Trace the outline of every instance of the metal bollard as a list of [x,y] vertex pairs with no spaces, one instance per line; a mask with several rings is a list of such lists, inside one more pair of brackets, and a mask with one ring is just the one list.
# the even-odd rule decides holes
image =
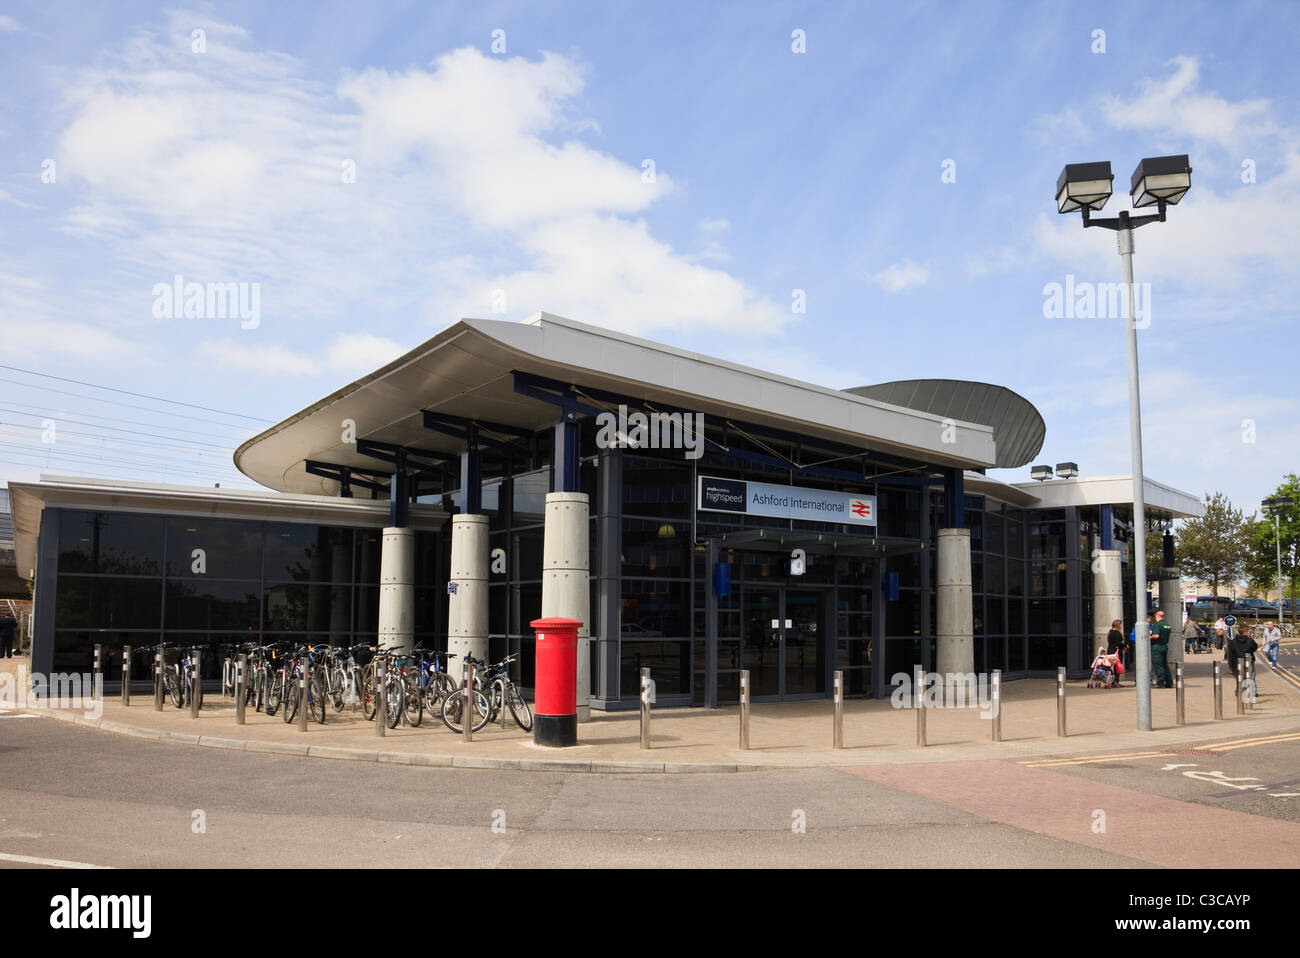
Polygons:
[[1184,667],[1182,663],[1175,663],[1174,668],[1175,672],[1176,702],[1176,724],[1180,726],[1186,725],[1185,706]]
[[102,687],[103,676],[102,655],[102,645],[97,643],[94,647],[93,672],[94,677],[100,682]]
[[739,746],[741,750],[750,750],[750,669],[740,671],[740,717]]
[[927,740],[926,711],[924,702],[925,678],[923,669],[918,665],[914,670],[913,683],[913,707],[917,714],[916,741],[918,747],[925,747],[929,744]]
[[468,660],[467,654],[466,685],[465,683],[466,694],[462,722],[463,735],[465,743],[471,743],[473,739],[474,711],[474,663]]
[[1253,657],[1244,658],[1245,666],[1246,685],[1244,692],[1245,706],[1247,712],[1253,712],[1257,695],[1256,677]]
[[1223,720],[1222,676],[1221,662],[1216,661],[1212,663],[1213,673],[1214,717],[1217,720]]
[[1058,720],[1057,727],[1057,737],[1066,737],[1066,699],[1065,695],[1066,671],[1065,667],[1058,667],[1058,682],[1057,693],[1058,705],[1057,716]]
[[132,647],[129,645],[123,645],[123,659],[121,689],[121,704],[124,706],[130,706],[130,683],[131,659]]
[[191,666],[192,686],[190,692],[190,702],[191,718],[198,718],[201,705],[201,653],[197,650],[191,650]]
[[650,738],[650,672],[650,668],[642,668],[640,672],[639,685],[639,715],[640,749],[651,749]]
[[1236,715],[1243,715],[1245,710],[1244,693],[1243,685],[1244,677],[1244,661],[1239,659],[1237,664],[1236,675],[1237,680],[1236,691]]
[[298,727],[301,732],[306,732],[308,728],[308,682],[309,666],[304,655],[304,660],[299,679],[297,692],[298,696]]
[[844,703],[843,672],[836,670],[834,674],[834,686],[833,691],[834,705],[833,748],[838,749],[843,748],[843,711]]
[[245,725],[247,667],[247,654],[240,654],[235,665],[235,695],[236,725]]
[[1001,669],[993,670],[991,695],[992,701],[992,736],[994,742],[1002,742],[1001,715]]
[[155,652],[154,665],[154,705],[155,711],[163,711],[164,694],[163,685],[164,652],[161,647]]
[[379,737],[384,737],[386,733],[386,694],[384,661],[382,657],[376,656],[374,673],[375,677],[375,711],[376,733]]

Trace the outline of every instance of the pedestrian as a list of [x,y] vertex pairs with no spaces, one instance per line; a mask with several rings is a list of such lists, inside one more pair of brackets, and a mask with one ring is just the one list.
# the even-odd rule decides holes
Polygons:
[[10,614],[6,613],[0,620],[0,657],[8,658],[12,656],[17,620]]
[[1155,613],[1155,624],[1151,634],[1150,642],[1153,678],[1155,685],[1162,688],[1173,688],[1173,683],[1168,664],[1169,643],[1172,629],[1170,624],[1166,621],[1164,611],[1160,610]]
[[1190,653],[1194,651],[1195,644],[1199,636],[1199,628],[1192,617],[1188,616],[1184,625],[1183,633],[1185,652]]
[[1282,632],[1273,622],[1269,620],[1266,624],[1263,634],[1265,652],[1271,668],[1276,670]]
[[1120,684],[1119,676],[1123,671],[1123,655],[1125,648],[1125,640],[1122,634],[1122,622],[1119,618],[1112,622],[1108,633],[1105,651],[1107,655],[1117,655],[1117,660],[1120,664],[1117,670],[1116,684]]
[[1221,617],[1215,621],[1215,646],[1216,650],[1224,650],[1227,639],[1226,631],[1227,626],[1223,618]]
[[[1236,677],[1239,663],[1243,666],[1248,683],[1249,695],[1246,701],[1253,701],[1255,690],[1251,670],[1258,645],[1250,634],[1249,627],[1243,623],[1238,625],[1238,633],[1227,641],[1225,656],[1230,671]],[[1238,694],[1241,694],[1241,682],[1239,678],[1238,683]]]

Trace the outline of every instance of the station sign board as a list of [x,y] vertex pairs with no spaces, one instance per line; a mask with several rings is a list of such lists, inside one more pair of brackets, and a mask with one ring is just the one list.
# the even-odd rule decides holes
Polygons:
[[877,501],[876,496],[794,486],[700,476],[697,492],[697,507],[701,510],[755,516],[871,526],[877,525]]

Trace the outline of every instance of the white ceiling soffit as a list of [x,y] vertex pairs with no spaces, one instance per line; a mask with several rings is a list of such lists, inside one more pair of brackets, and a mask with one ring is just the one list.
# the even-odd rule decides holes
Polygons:
[[[1087,477],[1047,480],[1039,482],[1016,483],[1016,487],[1036,496],[1038,503],[1037,508],[1059,508],[1073,506],[1118,505],[1131,505],[1133,498],[1132,476]],[[1201,518],[1204,514],[1204,504],[1198,497],[1146,477],[1144,484],[1144,502],[1147,510],[1166,513],[1173,518]]]
[[465,318],[380,369],[344,387],[243,444],[234,454],[235,466],[258,483],[284,491],[333,495],[337,482],[305,473],[304,460],[383,470],[383,462],[356,454],[355,445],[343,441],[345,420],[354,421],[356,437],[459,454],[459,441],[422,428],[422,408],[536,431],[559,422],[557,406],[514,393],[512,370],[645,399],[718,418],[729,417],[939,465],[977,468],[995,465],[994,429],[986,425],[960,422],[945,435],[945,417],[819,386],[542,313],[523,323]]

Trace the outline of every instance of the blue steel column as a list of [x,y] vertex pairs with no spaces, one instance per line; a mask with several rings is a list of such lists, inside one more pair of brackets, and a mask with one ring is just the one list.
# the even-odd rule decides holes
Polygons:
[[466,427],[467,441],[466,450],[461,457],[461,489],[465,500],[464,513],[473,515],[482,514],[482,456],[478,441],[478,429],[476,424],[471,423]]
[[705,641],[706,647],[705,700],[705,708],[717,708],[718,634],[718,598],[714,585],[714,571],[719,555],[718,539],[709,537],[706,544],[706,565],[704,578],[699,587],[705,589],[706,603]]
[[573,412],[566,412],[562,421],[556,424],[554,432],[554,492],[580,492],[580,427]]
[[599,452],[597,475],[599,484],[597,529],[599,555],[597,589],[600,631],[597,641],[597,670],[593,680],[593,699],[608,708],[617,707],[620,694],[619,683],[621,611],[621,545],[622,471],[623,460],[619,450],[610,449]]
[[1113,550],[1113,505],[1105,504],[1100,507],[1100,550]]
[[404,528],[408,525],[409,511],[409,490],[408,479],[405,469],[404,457],[399,455],[390,486],[390,527]]

